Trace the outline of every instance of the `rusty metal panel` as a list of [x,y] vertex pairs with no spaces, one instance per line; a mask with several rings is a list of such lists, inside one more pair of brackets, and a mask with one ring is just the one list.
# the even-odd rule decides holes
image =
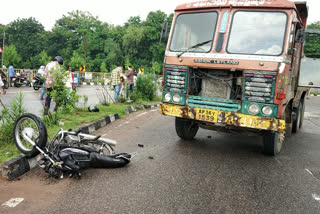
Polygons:
[[274,118],[261,117],[257,116],[243,114],[239,113],[227,112],[217,110],[198,108],[191,108],[179,106],[164,103],[160,105],[160,113],[165,115],[185,118],[214,123],[219,123],[234,126],[246,128],[275,131],[283,133],[285,132],[285,121]]

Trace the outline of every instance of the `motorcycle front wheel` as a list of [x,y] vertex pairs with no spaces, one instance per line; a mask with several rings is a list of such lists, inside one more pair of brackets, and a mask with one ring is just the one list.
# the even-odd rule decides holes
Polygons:
[[29,158],[34,157],[40,153],[35,146],[32,145],[23,135],[27,136],[30,140],[36,144],[40,149],[42,149],[46,146],[47,140],[47,131],[45,126],[41,120],[41,119],[34,115],[27,113],[29,114],[24,114],[16,120],[14,128],[14,141],[17,148],[24,154]]

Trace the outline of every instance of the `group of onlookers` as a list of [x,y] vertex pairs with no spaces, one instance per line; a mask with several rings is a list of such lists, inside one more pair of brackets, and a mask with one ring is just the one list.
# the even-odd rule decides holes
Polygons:
[[125,66],[121,65],[111,71],[111,83],[115,92],[114,100],[116,104],[118,103],[120,94],[122,90],[123,86],[123,84],[126,80],[130,92],[133,93],[134,88],[137,76],[138,75],[142,73],[137,73],[135,69],[132,68],[132,66],[128,66],[127,71],[123,74],[124,67]]

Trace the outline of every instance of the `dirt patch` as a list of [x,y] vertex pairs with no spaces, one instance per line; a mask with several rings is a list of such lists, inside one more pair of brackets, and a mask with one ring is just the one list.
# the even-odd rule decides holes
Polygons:
[[[47,175],[43,170],[39,168],[35,168],[28,173],[17,180],[13,181],[8,181],[2,178],[0,179],[0,213],[30,213],[47,207],[58,199],[60,195],[62,195],[67,186],[71,179],[55,179]],[[1,205],[12,198],[24,198],[24,201],[20,203],[17,207],[13,208],[8,208]]]

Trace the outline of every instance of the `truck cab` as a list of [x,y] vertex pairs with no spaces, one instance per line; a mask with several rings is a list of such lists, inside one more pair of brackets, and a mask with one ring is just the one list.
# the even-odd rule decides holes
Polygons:
[[175,13],[165,55],[163,77],[163,93],[160,111],[163,115],[176,117],[175,126],[178,137],[187,140],[193,139],[200,127],[206,129],[233,133],[262,135],[263,139],[263,150],[266,154],[275,155],[281,151],[282,145],[286,136],[290,136],[292,132],[297,132],[302,125],[304,108],[304,100],[308,91],[308,87],[299,87],[299,80],[301,61],[303,55],[304,35],[308,13],[306,2],[294,2],[286,0],[210,0],[183,4],[176,7]]

